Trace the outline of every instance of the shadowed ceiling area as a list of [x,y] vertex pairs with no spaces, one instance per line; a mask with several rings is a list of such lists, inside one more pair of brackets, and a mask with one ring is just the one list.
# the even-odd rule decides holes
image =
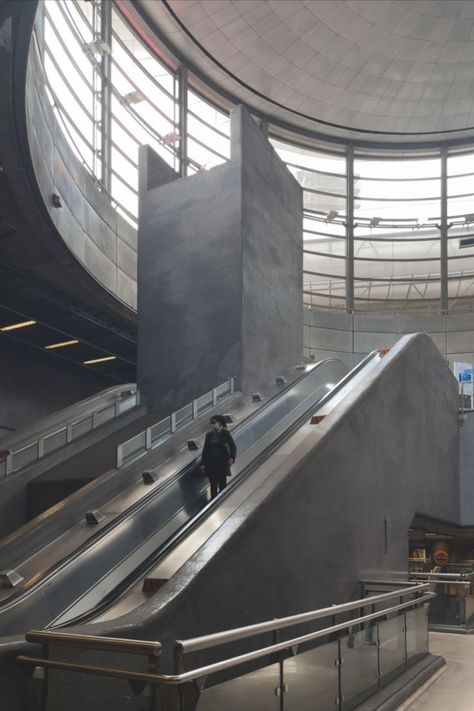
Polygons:
[[474,0],[250,0],[136,0],[134,5],[174,50],[204,77],[239,101],[243,101],[275,119],[298,127],[336,136],[388,141],[409,141],[464,137],[474,134]]

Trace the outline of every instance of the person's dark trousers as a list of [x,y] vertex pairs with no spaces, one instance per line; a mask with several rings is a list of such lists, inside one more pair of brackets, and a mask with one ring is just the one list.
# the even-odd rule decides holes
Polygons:
[[219,479],[210,479],[211,495],[211,499],[215,498],[219,492],[221,492],[226,486],[227,482],[225,476]]

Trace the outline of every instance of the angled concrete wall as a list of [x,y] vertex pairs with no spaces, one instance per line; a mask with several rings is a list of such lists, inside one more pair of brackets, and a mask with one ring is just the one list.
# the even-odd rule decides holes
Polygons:
[[231,112],[232,149],[230,162],[192,176],[170,181],[147,190],[150,175],[161,175],[157,167],[149,168],[150,152],[142,151],[140,164],[141,178],[138,270],[139,274],[139,386],[150,408],[159,411],[177,408],[231,376],[236,376],[240,386],[247,392],[302,358],[302,297],[301,189],[244,108],[239,107]]
[[[408,530],[416,512],[458,524],[459,520],[457,384],[436,348],[426,335],[405,336],[371,372],[366,379],[317,426],[308,426],[298,434],[297,447],[286,446],[267,479],[156,595],[132,613],[111,622],[73,629],[77,632],[160,640],[165,643],[346,601],[358,595],[358,580],[408,571]],[[52,709],[60,709],[66,694],[92,711],[99,711],[106,696],[114,697],[116,711],[127,709],[117,682],[88,680],[86,685],[76,678],[54,689]],[[164,654],[162,671],[170,671],[172,659]],[[195,656],[190,664],[208,663],[209,658]]]

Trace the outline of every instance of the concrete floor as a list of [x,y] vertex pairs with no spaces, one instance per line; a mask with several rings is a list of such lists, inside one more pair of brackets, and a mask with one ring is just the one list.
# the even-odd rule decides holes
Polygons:
[[444,657],[447,665],[396,710],[400,711],[474,711],[474,635],[461,635],[438,633],[430,633],[430,652]]

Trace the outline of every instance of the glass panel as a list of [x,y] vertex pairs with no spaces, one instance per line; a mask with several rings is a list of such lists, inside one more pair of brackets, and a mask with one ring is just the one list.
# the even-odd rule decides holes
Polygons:
[[269,666],[220,684],[205,689],[201,692],[196,707],[196,711],[216,711],[216,709],[225,709],[225,711],[241,711],[246,708],[251,708],[260,711],[278,711],[280,707],[280,700],[275,691],[279,686],[279,664]]
[[464,621],[467,626],[472,627],[474,620],[474,597],[471,589],[464,601],[465,607]]
[[142,432],[127,442],[123,444],[122,452],[122,456],[124,461],[128,458],[132,456],[141,451],[145,451],[146,447],[146,433]]
[[376,637],[377,627],[368,625],[366,629],[341,640],[341,657],[343,661],[341,668],[341,688],[344,699],[343,707],[345,711],[354,708],[375,691],[378,685],[378,655]]
[[200,397],[196,399],[197,407],[197,415],[209,408],[213,404],[212,392],[209,392]]
[[34,442],[34,443],[17,452],[13,452],[12,463],[12,471],[15,471],[24,467],[38,460],[38,442]]
[[231,383],[230,381],[226,381],[226,382],[220,385],[216,388],[216,392],[217,400],[223,399],[225,397],[230,394],[231,390]]
[[89,432],[93,429],[93,420],[92,415],[85,419],[75,423],[73,423],[71,427],[72,439],[75,439]]
[[284,661],[283,670],[284,684],[288,684],[288,690],[285,694],[285,711],[300,711],[305,708],[314,711],[331,711],[338,708],[337,701],[339,692],[338,671],[336,664],[338,657],[338,642],[332,642],[325,645],[297,655]]
[[386,676],[399,667],[405,664],[405,644],[404,621],[404,616],[398,616],[378,624],[379,633],[380,674],[382,678]]
[[113,404],[95,413],[94,419],[94,423],[95,427],[97,427],[114,418],[115,414],[115,407]]
[[176,427],[181,427],[193,420],[193,407],[191,403],[176,411]]
[[406,627],[407,659],[413,661],[416,656],[427,654],[429,650],[428,635],[428,630],[427,607],[423,606],[406,613]]
[[271,139],[271,143],[282,160],[287,163],[310,169],[345,175],[346,169],[346,161],[345,156],[319,152],[314,150],[304,149],[298,146]]
[[188,154],[189,158],[197,163],[200,167],[200,169],[205,170],[209,169],[225,162],[225,159],[217,155],[210,150],[207,149],[190,136],[188,138]]
[[118,407],[118,411],[120,414],[129,410],[134,407],[135,407],[136,403],[136,395],[134,395],[124,400],[119,402]]
[[44,456],[51,452],[67,444],[67,430],[64,428],[44,438]]
[[151,427],[151,440],[153,444],[159,440],[161,440],[167,437],[171,434],[170,417],[157,423]]

